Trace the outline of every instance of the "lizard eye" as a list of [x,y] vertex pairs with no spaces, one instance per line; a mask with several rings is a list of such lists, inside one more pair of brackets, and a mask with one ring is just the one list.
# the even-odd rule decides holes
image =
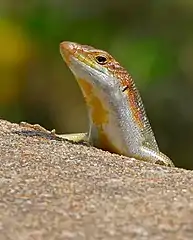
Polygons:
[[102,55],[98,56],[97,55],[96,60],[97,62],[102,65],[107,63],[107,58],[104,56],[100,56]]

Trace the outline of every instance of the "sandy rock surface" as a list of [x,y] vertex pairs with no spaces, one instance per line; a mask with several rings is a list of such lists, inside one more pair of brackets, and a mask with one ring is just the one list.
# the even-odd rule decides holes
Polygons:
[[1,120],[0,127],[0,240],[39,240],[43,239],[50,240],[64,240],[103,239],[107,240],[138,239],[146,240],[176,239],[193,239],[193,172],[176,168],[169,168],[138,161],[106,152],[95,148],[60,140],[52,134],[33,128],[18,125]]

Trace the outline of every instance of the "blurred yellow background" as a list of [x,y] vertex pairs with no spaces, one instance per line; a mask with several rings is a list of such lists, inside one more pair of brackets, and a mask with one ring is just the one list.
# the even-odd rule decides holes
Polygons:
[[160,147],[163,152],[170,156],[177,166],[193,169],[193,39],[193,1],[187,0],[165,0],[147,1],[141,0],[113,1],[68,0],[60,1],[56,0],[44,1],[31,0],[15,2],[8,0],[0,3],[0,117],[13,122],[26,121],[30,123],[38,123],[48,129],[55,128],[58,133],[87,131],[87,117],[83,99],[79,88],[72,74],[63,61],[59,53],[59,43],[64,40],[87,44],[110,52],[132,75],[140,91],[153,129]]

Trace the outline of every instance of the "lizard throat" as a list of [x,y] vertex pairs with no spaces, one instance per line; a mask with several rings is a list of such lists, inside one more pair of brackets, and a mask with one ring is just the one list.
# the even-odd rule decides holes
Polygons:
[[92,84],[88,83],[89,82],[83,79],[78,79],[78,82],[80,86],[84,96],[87,106],[90,112],[91,118],[91,119],[94,125],[99,126],[104,125],[102,124],[107,124],[109,120],[109,113],[107,109],[105,107],[101,100],[101,98],[97,97],[94,91]]
[[109,136],[108,131],[105,130],[108,124],[110,124],[109,121],[109,112],[106,107],[101,100],[102,98],[97,96],[94,90],[94,89],[93,85],[84,79],[81,78],[77,79],[79,85],[83,93],[87,106],[89,114],[90,121],[91,127],[90,131],[93,133],[89,135],[89,140],[91,144],[101,149],[109,151],[109,152],[121,154],[121,153],[114,145],[112,141]]

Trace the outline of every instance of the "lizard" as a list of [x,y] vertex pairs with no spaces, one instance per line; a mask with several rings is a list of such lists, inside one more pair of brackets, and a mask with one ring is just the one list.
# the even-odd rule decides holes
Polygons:
[[143,104],[140,94],[130,74],[107,52],[87,45],[83,45],[72,42],[64,41],[60,43],[60,52],[63,59],[75,77],[81,90],[86,103],[89,121],[89,129],[88,133],[79,133],[65,134],[61,137],[76,142],[85,141],[95,147],[115,153],[148,162],[168,166],[174,166],[173,162],[164,154],[160,151],[145,110]]

